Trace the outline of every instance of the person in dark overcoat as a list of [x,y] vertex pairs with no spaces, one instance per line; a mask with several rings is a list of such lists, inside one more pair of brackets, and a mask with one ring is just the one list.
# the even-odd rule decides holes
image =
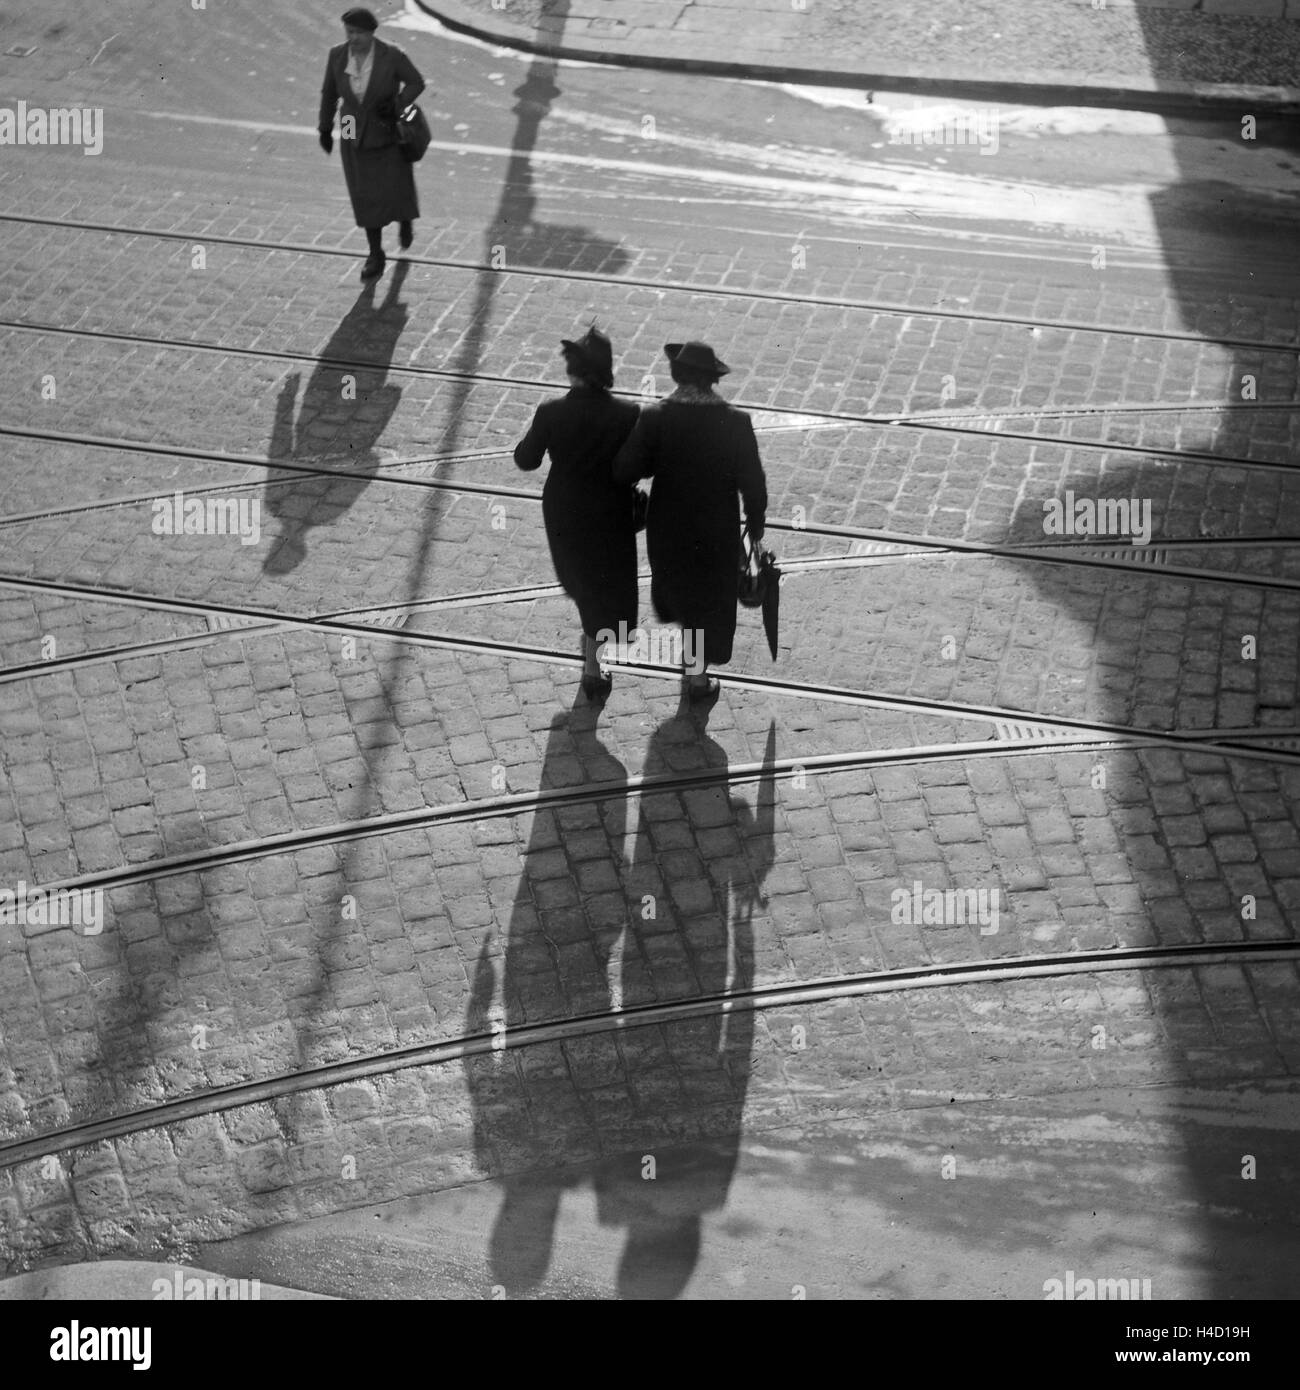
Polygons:
[[544,402],[536,411],[529,430],[513,451],[516,464],[523,470],[537,469],[548,451],[552,462],[543,490],[543,518],[557,579],[578,607],[583,635],[583,691],[594,700],[608,697],[613,678],[600,672],[601,633],[631,633],[636,629],[638,598],[633,484],[616,484],[610,471],[613,458],[633,430],[639,407],[613,397],[612,349],[608,338],[593,327],[580,341],[560,341],[571,388],[565,396]]
[[676,390],[665,399],[642,410],[634,430],[614,461],[614,478],[620,484],[653,478],[645,533],[652,574],[652,605],[660,619],[683,627],[684,673],[692,700],[716,694],[719,683],[708,676],[705,668],[731,660],[736,623],[742,544],[738,497],[743,498],[746,523],[756,542],[763,535],[767,502],[766,484],[750,416],[726,403],[712,388],[730,370],[705,343],[669,343],[665,348]]
[[367,9],[353,8],[342,16],[347,41],[330,50],[322,88],[318,126],[320,145],[328,156],[333,147],[333,124],[338,107],[343,171],[357,224],[366,231],[370,251],[361,273],[363,281],[381,276],[386,260],[382,245],[382,230],[389,222],[398,221],[400,246],[407,250],[413,241],[413,222],[419,214],[412,164],[403,156],[397,137],[397,118],[423,91],[426,83],[404,52],[375,38],[378,21]]

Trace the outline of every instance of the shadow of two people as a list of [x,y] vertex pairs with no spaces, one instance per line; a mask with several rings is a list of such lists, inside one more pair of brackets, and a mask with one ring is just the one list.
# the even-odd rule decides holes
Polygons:
[[[535,1023],[571,1013],[610,1015],[639,1004],[746,992],[753,979],[753,914],[773,860],[775,724],[770,726],[755,808],[729,794],[727,754],[706,732],[706,721],[685,710],[654,730],[646,750],[645,775],[707,770],[709,782],[687,791],[642,792],[631,864],[622,862],[628,811],[627,772],[597,737],[595,712],[579,704],[551,724],[541,781],[544,790],[598,777],[613,796],[536,815],[505,940],[499,980],[491,937],[480,951],[466,1023],[470,1036]],[[627,1299],[673,1298],[683,1292],[699,1260],[703,1216],[724,1207],[735,1169],[751,1065],[754,1014],[741,1009],[563,1043],[533,1067],[510,1049],[466,1060],[474,1111],[476,1152],[481,1168],[503,1178],[504,1198],[489,1246],[492,1277],[514,1295],[536,1289],[547,1275],[561,1199],[567,1189],[593,1183],[599,1224],[627,1232],[617,1274],[617,1293]],[[621,919],[591,895],[578,912],[537,906],[554,898],[557,848],[588,882],[620,883]],[[679,859],[686,844],[700,857],[683,895],[695,911],[681,921],[662,887],[669,854]],[[564,1157],[585,1150],[596,1156],[575,1164]],[[673,893],[682,891],[680,874],[672,873]]]

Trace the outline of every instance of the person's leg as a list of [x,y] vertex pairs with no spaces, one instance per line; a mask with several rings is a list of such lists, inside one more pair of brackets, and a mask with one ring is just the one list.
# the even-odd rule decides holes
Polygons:
[[581,687],[589,699],[603,700],[608,697],[612,689],[612,676],[604,673],[600,664],[600,653],[604,645],[590,636],[583,630],[583,656],[584,664]]
[[409,249],[413,241],[413,225],[411,221],[401,221],[399,224],[399,243],[402,250]]
[[599,657],[600,651],[603,644],[599,644],[590,636],[584,632],[583,636],[584,676],[597,678],[602,675]]
[[705,634],[702,628],[684,626],[682,653],[683,677],[689,697],[696,700],[718,692],[719,682],[707,674],[708,663],[705,657]]
[[718,680],[707,675],[707,667],[703,662],[683,667],[683,674],[686,679],[688,692],[693,697],[705,696],[714,692],[719,686]]
[[369,254],[361,273],[363,279],[370,279],[378,277],[382,273],[386,258],[382,246],[382,227],[365,227],[369,250]]

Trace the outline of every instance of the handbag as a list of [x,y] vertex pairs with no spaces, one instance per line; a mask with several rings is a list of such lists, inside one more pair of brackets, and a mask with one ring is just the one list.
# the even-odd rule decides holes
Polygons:
[[770,590],[780,582],[780,574],[774,553],[769,550],[760,550],[758,543],[754,542],[746,525],[743,531],[738,592],[739,602],[744,606],[752,608],[761,607]]
[[634,486],[632,490],[632,513],[634,530],[639,532],[645,528],[648,514],[649,494],[643,490]]
[[417,104],[412,103],[399,117],[396,123],[397,140],[402,154],[408,162],[415,163],[422,159],[431,141],[431,131],[426,118]]

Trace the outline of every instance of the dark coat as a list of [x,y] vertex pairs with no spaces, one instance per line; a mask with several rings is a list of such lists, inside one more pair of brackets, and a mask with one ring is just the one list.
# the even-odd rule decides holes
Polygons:
[[652,572],[652,604],[660,619],[703,634],[703,661],[709,665],[725,663],[731,659],[737,615],[739,569],[742,550],[738,493],[743,496],[747,520],[764,525],[767,502],[765,479],[750,417],[716,396],[700,404],[671,397],[642,411],[634,431],[614,462],[614,480],[625,484],[646,476],[654,479],[647,521],[647,546]]
[[411,221],[419,217],[412,165],[404,158],[397,143],[396,118],[425,89],[424,79],[401,50],[376,39],[371,76],[364,99],[358,103],[346,74],[349,46],[345,43],[330,49],[322,88],[318,128],[321,134],[330,134],[340,100],[340,156],[358,227],[381,227],[392,221]]
[[536,470],[549,450],[552,463],[543,490],[543,518],[558,581],[578,606],[584,633],[594,639],[603,628],[617,633],[622,622],[630,634],[637,624],[637,556],[630,484],[616,485],[611,474],[611,462],[632,431],[638,414],[636,405],[616,399],[598,388],[580,387],[540,405],[528,431],[513,452],[520,469]]

